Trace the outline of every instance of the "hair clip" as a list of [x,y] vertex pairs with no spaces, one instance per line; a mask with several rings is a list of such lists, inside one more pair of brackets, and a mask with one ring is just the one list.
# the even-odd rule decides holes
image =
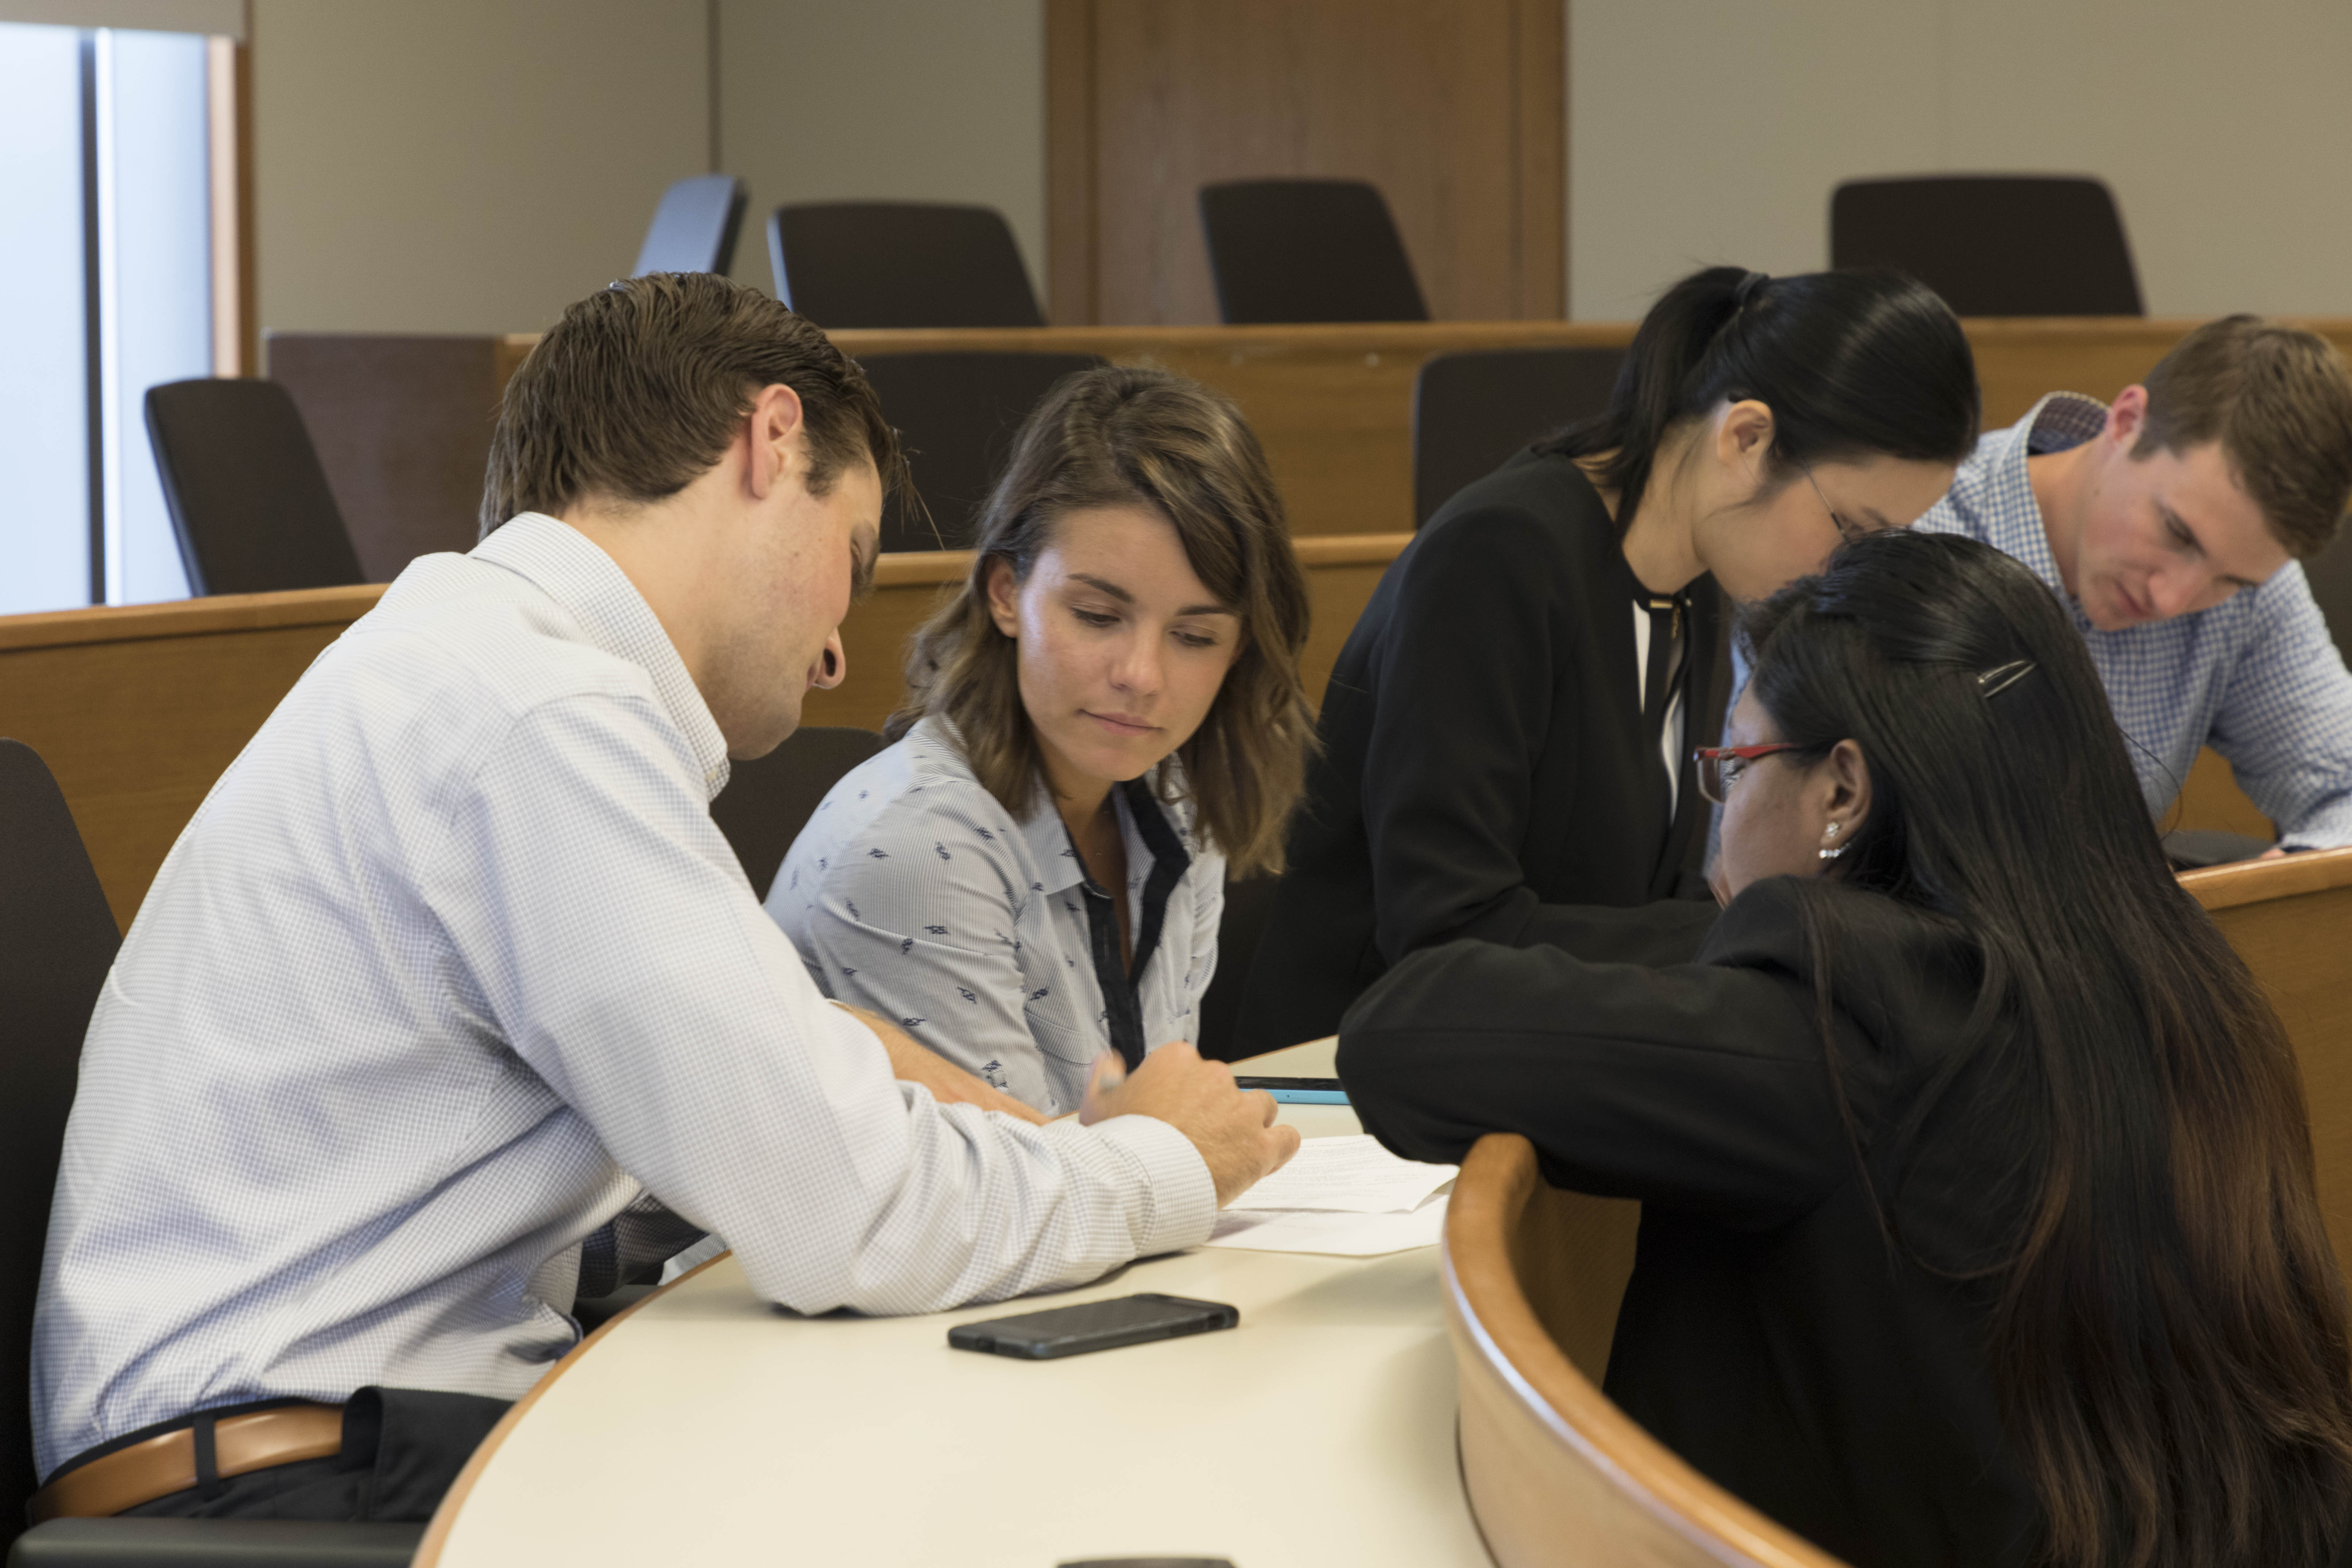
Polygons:
[[2036,667],[2033,660],[2021,658],[1988,670],[1976,677],[1981,697],[1989,700],[2021,679]]

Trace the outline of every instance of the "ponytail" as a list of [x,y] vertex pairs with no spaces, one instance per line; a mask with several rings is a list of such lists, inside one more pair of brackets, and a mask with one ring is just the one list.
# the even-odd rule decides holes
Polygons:
[[1775,279],[1738,268],[1716,266],[1693,274],[1668,289],[1644,316],[1617,379],[1607,411],[1570,426],[1543,446],[1548,453],[1597,458],[1597,482],[1619,494],[1619,533],[1630,526],[1647,486],[1657,454],[1673,429],[1727,401],[1762,401],[1775,416],[1770,472],[1777,478],[1825,460],[1874,455],[1956,464],[1974,447],[1979,401],[1969,346],[1948,304],[1925,286],[1896,274],[1873,271],[1820,272]]

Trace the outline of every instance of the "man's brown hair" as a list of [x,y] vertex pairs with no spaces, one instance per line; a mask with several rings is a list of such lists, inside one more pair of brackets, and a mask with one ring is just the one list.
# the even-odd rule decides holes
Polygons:
[[2174,454],[2217,440],[2238,484],[2260,509],[2273,534],[2295,556],[2308,560],[2330,544],[2352,499],[2352,372],[2336,348],[2316,334],[2242,313],[2208,322],[2181,340],[2145,378],[2148,414],[2132,456],[2144,458],[2160,448]]
[[506,385],[493,437],[479,521],[482,537],[522,511],[557,512],[591,494],[630,503],[650,503],[677,493],[720,460],[763,386],[788,385],[802,400],[812,494],[825,495],[844,467],[870,458],[887,487],[901,466],[897,439],[865,374],[814,326],[769,297],[710,273],[659,273],[619,281],[572,305],[537,344]]
[[1310,623],[1307,587],[1262,449],[1236,406],[1222,394],[1165,371],[1108,367],[1066,377],[1031,415],[980,518],[973,563],[964,584],[914,636],[907,664],[908,698],[883,731],[896,741],[926,713],[946,719],[977,778],[1018,821],[1030,815],[1042,760],[1019,690],[1016,644],[996,627],[987,593],[992,562],[1006,560],[1016,583],[1025,581],[1064,514],[1093,507],[1139,506],[1171,522],[1193,573],[1240,623],[1241,647],[1200,727],[1179,749],[1181,786],[1163,767],[1157,781],[1164,799],[1179,787],[1195,802],[1198,825],[1236,876],[1281,869],[1286,822],[1300,795],[1315,724],[1297,668]]

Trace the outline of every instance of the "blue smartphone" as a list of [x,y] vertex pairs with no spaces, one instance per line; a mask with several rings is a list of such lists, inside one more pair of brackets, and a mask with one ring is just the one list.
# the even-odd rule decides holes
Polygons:
[[1334,1105],[1345,1106],[1350,1102],[1339,1079],[1326,1078],[1257,1077],[1236,1075],[1235,1083],[1243,1090],[1265,1090],[1279,1103]]

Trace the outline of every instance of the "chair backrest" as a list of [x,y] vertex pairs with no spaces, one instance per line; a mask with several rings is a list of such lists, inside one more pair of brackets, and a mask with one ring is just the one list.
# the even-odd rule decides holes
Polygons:
[[1963,317],[2137,315],[2145,313],[2122,221],[2112,194],[2102,181],[2083,177],[1940,175],[1849,181],[1835,188],[1831,203],[1831,257],[1832,268],[1890,267],[1910,274],[1935,289]]
[[23,1528],[23,1505],[36,1486],[29,1412],[29,1370],[32,1319],[63,1132],[75,1091],[79,1054],[92,1010],[121,939],[66,802],[44,763],[32,749],[14,740],[0,740],[0,1191],[6,1194],[0,1205],[0,1550]]
[[2270,861],[2244,861],[2180,874],[2180,883],[2200,901],[2268,994],[2288,1033],[2301,1069],[2313,1140],[2319,1201],[2341,1267],[2352,1271],[2352,847],[2292,855]]
[[776,293],[792,310],[827,329],[1038,327],[1045,324],[1012,231],[1000,212],[987,206],[919,203],[859,202],[790,205],[776,208],[769,222],[768,237]]
[[1199,205],[1222,320],[1228,324],[1428,321],[1430,316],[1400,235],[1379,188],[1363,181],[1322,179],[1267,179],[1212,184],[1201,188]]
[[970,548],[979,509],[1000,474],[1020,426],[1050,388],[1067,374],[1099,367],[1108,363],[1093,355],[982,352],[868,355],[861,363],[891,424],[902,433],[919,507],[903,492],[890,497],[882,524],[881,548],[885,552]]
[[1444,1301],[1459,1373],[1459,1444],[1465,1493],[1489,1552],[1501,1568],[1839,1568],[1837,1560],[1717,1486],[1625,1415],[1599,1388],[1623,1288],[1632,1272],[1639,1205],[1557,1191],[1539,1181],[1533,1145],[1517,1134],[1485,1136],[1463,1164],[1448,1210],[1442,1258]]
[[1239,1017],[1256,950],[1273,911],[1281,879],[1276,875],[1226,879],[1217,942],[1217,964],[1211,984],[1199,1004],[1198,1052],[1210,1060],[1237,1060]]
[[1426,521],[1455,492],[1496,468],[1515,452],[1569,424],[1605,411],[1626,352],[1621,347],[1512,349],[1431,355],[1415,376],[1412,418],[1415,526]]
[[2318,556],[2302,563],[2314,600],[2321,611],[2338,651],[2352,660],[2352,534],[2339,533],[2336,541]]
[[632,276],[654,272],[707,272],[725,274],[730,270],[747,197],[745,183],[733,176],[716,174],[677,181],[667,188],[646,235]]
[[145,395],[145,413],[165,498],[192,593],[198,595],[329,587],[365,582],[354,549],[298,408],[284,387],[265,380],[203,379],[156,385]]
[[711,805],[712,818],[732,847],[758,897],[763,900],[788,849],[826,794],[842,776],[882,749],[886,742],[875,731],[849,727],[803,727],[764,758],[732,763],[729,784]]

